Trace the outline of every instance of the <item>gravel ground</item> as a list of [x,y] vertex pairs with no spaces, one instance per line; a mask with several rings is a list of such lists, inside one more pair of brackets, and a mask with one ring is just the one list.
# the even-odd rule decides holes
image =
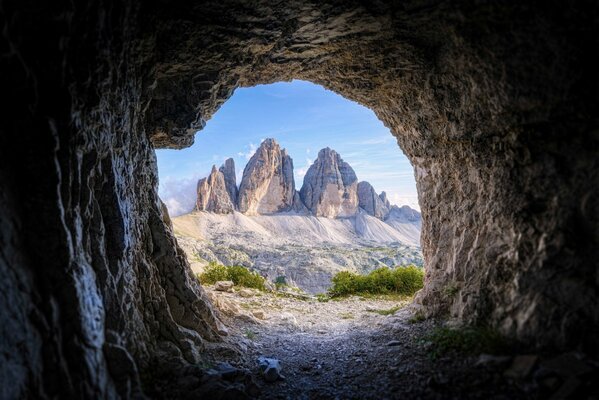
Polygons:
[[[220,307],[229,308],[227,321],[234,335],[242,337],[242,345],[250,356],[243,366],[254,373],[261,388],[260,399],[454,399],[473,398],[502,399],[535,398],[527,388],[507,380],[498,366],[475,366],[478,357],[449,357],[432,359],[423,338],[435,325],[434,321],[412,322],[407,300],[349,298],[339,301],[332,300],[327,302],[280,297],[242,290],[244,297],[234,293],[208,291]],[[261,355],[281,360],[283,379],[268,384],[260,379],[255,360]],[[399,308],[393,315],[382,315],[393,308]]]

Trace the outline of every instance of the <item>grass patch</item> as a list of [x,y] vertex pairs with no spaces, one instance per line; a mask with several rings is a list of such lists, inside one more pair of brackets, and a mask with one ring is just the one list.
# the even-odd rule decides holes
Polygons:
[[343,319],[353,319],[354,317],[354,315],[352,313],[348,312],[343,312],[345,313],[340,313],[339,316]]
[[330,301],[331,297],[328,295],[324,293],[319,293],[315,295],[315,296],[318,302],[326,302]]
[[262,290],[262,291],[266,290],[265,283],[265,279],[256,272],[250,270],[242,266],[225,266],[212,262],[205,268],[204,272],[197,276],[202,284],[213,284],[219,281],[233,281],[234,285]]
[[333,297],[340,296],[346,296],[355,294],[364,295],[391,294],[405,295],[410,296],[423,287],[424,270],[413,265],[405,267],[398,267],[391,269],[387,267],[379,268],[365,275],[356,274],[348,271],[343,271],[336,274],[332,279],[332,286],[329,290],[329,294]]
[[497,331],[487,328],[478,327],[462,328],[456,328],[440,327],[434,329],[431,333],[425,336],[424,340],[432,344],[430,353],[433,358],[452,352],[471,355],[483,353],[492,354],[497,354],[505,352],[508,348],[508,343]]
[[426,318],[423,312],[419,311],[417,311],[408,321],[408,323],[413,324],[422,322],[427,319]]
[[383,316],[387,316],[395,314],[401,307],[402,306],[395,306],[388,309],[383,309],[369,310],[367,311],[372,312]]
[[246,329],[244,333],[244,334],[247,338],[251,340],[255,340],[257,337],[257,333],[249,329]]

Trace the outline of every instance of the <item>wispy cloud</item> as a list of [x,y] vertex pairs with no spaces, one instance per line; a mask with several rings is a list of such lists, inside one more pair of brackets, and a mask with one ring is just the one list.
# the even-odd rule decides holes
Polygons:
[[167,178],[160,182],[159,195],[162,200],[166,205],[171,216],[176,216],[191,212],[195,205],[196,197],[197,182],[199,178],[206,175],[197,174],[191,177],[174,179],[172,178]]
[[374,138],[366,139],[354,142],[350,143],[352,144],[359,145],[372,145],[385,144],[394,142],[395,138],[390,134],[385,134],[387,135],[382,135]]
[[238,156],[245,157],[246,160],[248,160],[254,155],[256,151],[258,146],[257,145],[253,143],[249,143],[249,145],[247,145],[247,151],[241,151],[236,154],[240,155]]

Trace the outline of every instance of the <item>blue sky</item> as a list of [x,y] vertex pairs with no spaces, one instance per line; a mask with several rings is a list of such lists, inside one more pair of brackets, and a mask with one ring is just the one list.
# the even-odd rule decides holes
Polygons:
[[237,89],[232,97],[228,100],[196,135],[194,146],[180,150],[156,150],[159,173],[159,194],[174,216],[189,211],[194,205],[196,181],[200,178],[208,175],[213,164],[220,166],[226,158],[234,158],[239,182],[246,163],[264,138],[274,138],[285,148],[293,159],[296,186],[298,191],[303,182],[303,176],[321,148],[332,147],[354,168],[359,180],[369,181],[378,192],[386,191],[392,203],[400,205],[406,204],[419,209],[412,165],[399,148],[394,137],[372,111],[320,86],[304,81],[293,81]]

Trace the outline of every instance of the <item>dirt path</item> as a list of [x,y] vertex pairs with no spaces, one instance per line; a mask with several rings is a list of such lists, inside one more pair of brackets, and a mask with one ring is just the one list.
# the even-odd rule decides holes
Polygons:
[[434,327],[433,321],[413,322],[409,311],[404,308],[406,301],[351,298],[340,301],[317,302],[244,292],[245,297],[233,293],[211,292],[217,304],[231,316],[227,321],[233,334],[243,337],[242,344],[251,356],[244,366],[259,376],[256,361],[259,355],[279,359],[285,379],[270,383],[259,378],[262,399],[383,399],[416,398],[449,399],[476,398],[518,399],[526,397],[524,391],[508,384],[499,371],[491,366],[475,366],[478,357],[460,357],[432,359],[422,337]]

